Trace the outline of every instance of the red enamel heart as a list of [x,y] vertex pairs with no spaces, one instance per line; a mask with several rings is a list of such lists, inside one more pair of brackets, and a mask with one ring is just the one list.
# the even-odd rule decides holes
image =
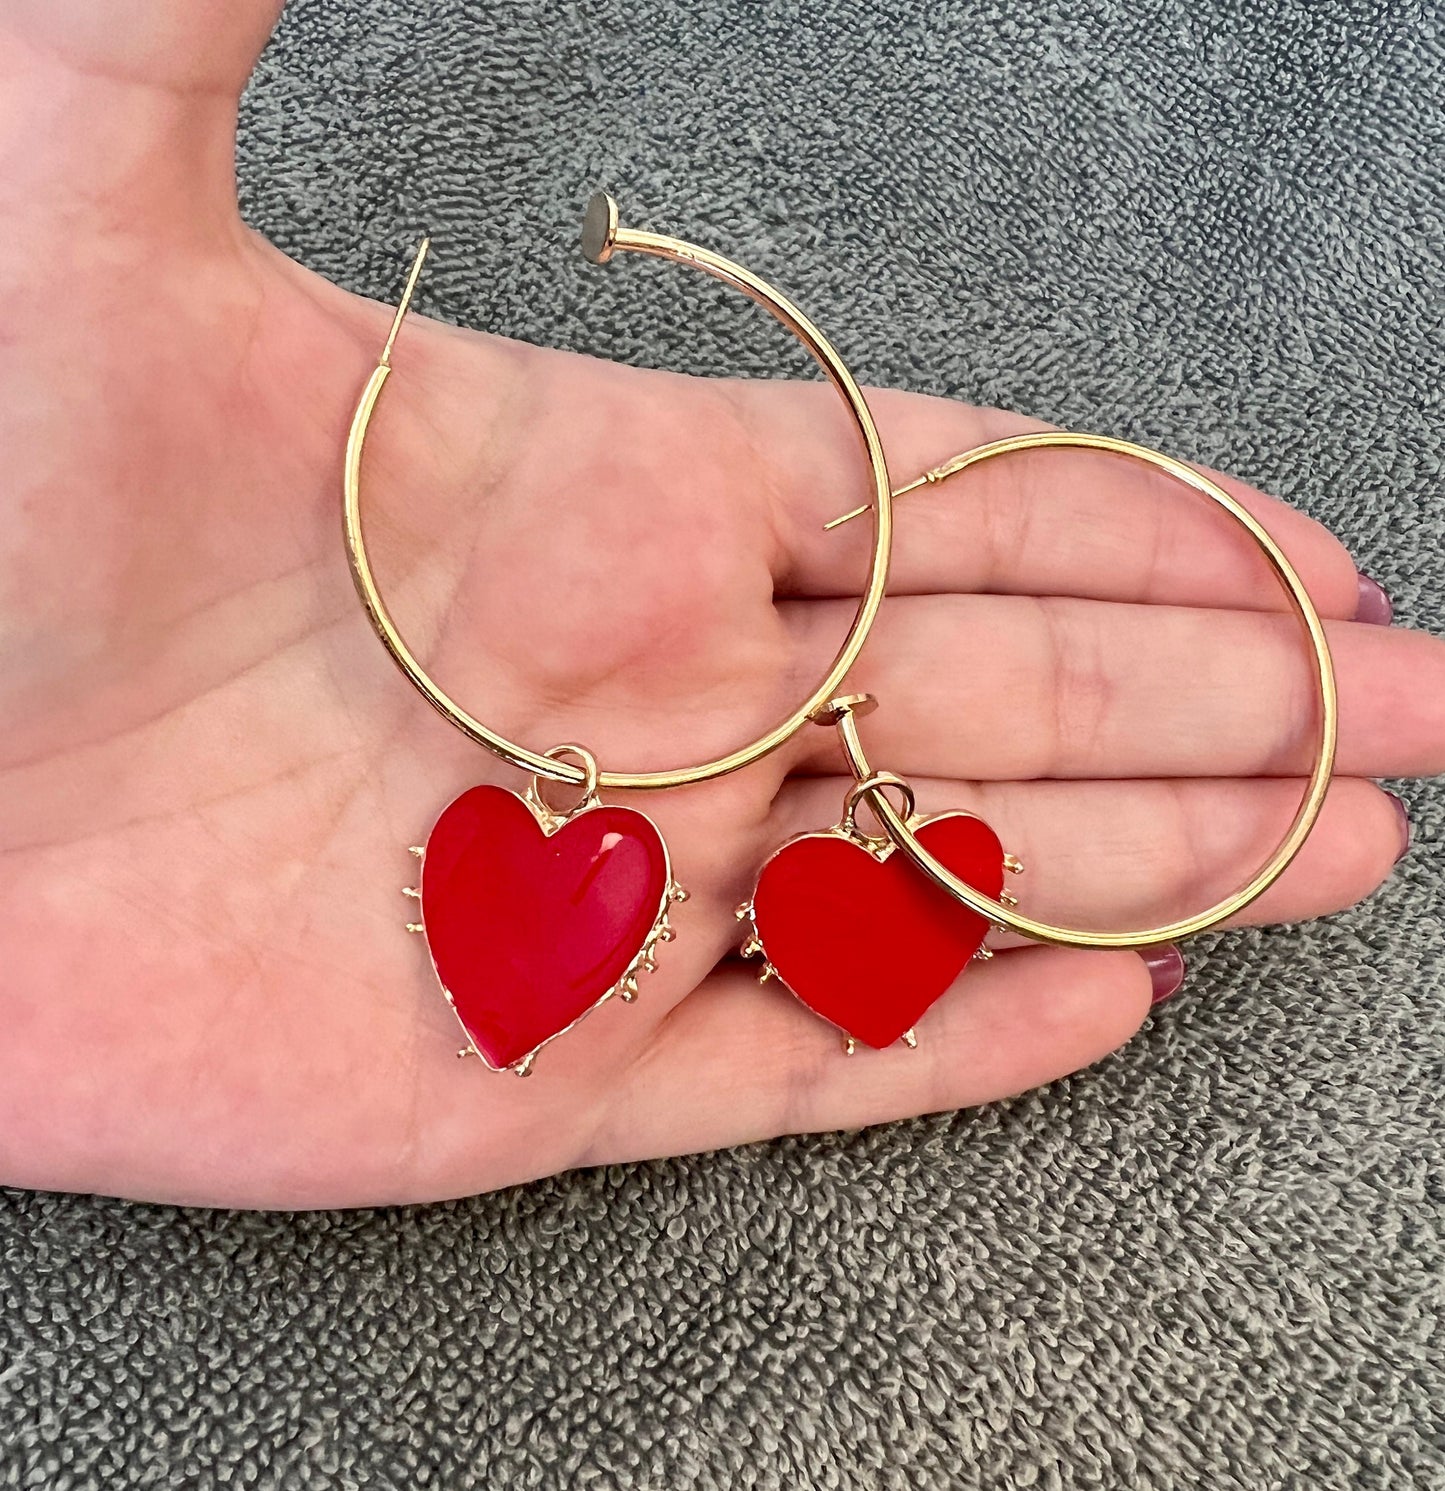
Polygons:
[[667,905],[671,877],[665,847],[653,823],[635,810],[612,806],[589,807],[548,836],[526,801],[509,791],[484,784],[462,794],[443,811],[425,845],[420,888],[423,925],[436,973],[480,1054],[498,1070],[517,1064],[591,1010],[629,971]]
[[[859,844],[834,832],[805,835],[781,847],[763,868],[753,898],[753,919],[766,958],[783,982],[810,1008],[864,1044],[881,1049],[903,1036],[954,981],[983,943],[990,924],[937,886],[895,849],[881,860]],[[942,864],[979,891],[996,898],[1002,890],[1005,855],[998,838],[982,819],[956,812],[932,818],[916,830],[918,839]]]

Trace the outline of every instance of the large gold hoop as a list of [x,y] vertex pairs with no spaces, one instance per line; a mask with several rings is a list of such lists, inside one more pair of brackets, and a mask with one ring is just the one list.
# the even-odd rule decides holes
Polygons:
[[[1257,519],[1213,480],[1182,462],[1146,447],[1110,437],[1070,432],[1045,431],[1001,439],[957,456],[893,495],[946,479],[985,461],[1019,451],[1044,447],[1082,447],[1135,458],[1158,468],[1213,501],[1243,527],[1267,559],[1308,635],[1321,706],[1316,756],[1303,799],[1281,844],[1242,889],[1193,916],[1138,931],[1100,932],[1053,925],[1022,915],[1009,904],[982,894],[947,870],[924,848],[881,789],[865,789],[868,800],[888,836],[929,878],[972,910],[1025,937],[1047,944],[1091,948],[1136,949],[1176,941],[1207,931],[1239,913],[1268,889],[1295,858],[1319,816],[1332,776],[1338,732],[1338,701],[1333,665],[1324,626],[1299,574]],[[827,718],[836,725],[853,774],[863,784],[876,777],[858,734],[856,696],[840,701]],[[833,521],[830,527],[857,515],[861,509]]]
[[[824,679],[790,715],[763,735],[727,755],[689,767],[641,772],[601,771],[596,784],[607,789],[660,789],[700,782],[745,768],[788,741],[836,691],[859,655],[882,602],[887,582],[892,536],[891,490],[884,452],[874,419],[858,384],[821,330],[792,302],[758,276],[722,256],[673,237],[619,228],[615,201],[601,193],[589,203],[581,241],[588,259],[603,264],[617,251],[631,251],[693,266],[735,288],[769,312],[804,344],[842,398],[863,443],[873,478],[874,543],[867,581],[849,631]],[[360,475],[365,438],[375,407],[391,371],[391,354],[426,257],[428,241],[422,241],[380,359],[362,393],[351,424],[344,471],[344,532],[352,575],[371,625],[392,659],[427,701],[462,733],[521,770],[579,785],[586,775],[581,765],[527,749],[490,729],[452,699],[429,675],[402,637],[379,592],[371,566],[360,515]]]

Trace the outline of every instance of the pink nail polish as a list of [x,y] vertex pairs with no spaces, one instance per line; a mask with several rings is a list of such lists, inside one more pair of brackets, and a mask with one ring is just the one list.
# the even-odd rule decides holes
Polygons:
[[1357,605],[1354,621],[1378,625],[1388,625],[1393,621],[1394,609],[1390,597],[1378,583],[1361,572],[1358,576],[1358,588]]
[[1400,796],[1391,792],[1387,792],[1396,809],[1399,821],[1401,838],[1401,847],[1394,863],[1399,864],[1409,853],[1413,843],[1413,826],[1408,806]]
[[1168,945],[1143,952],[1141,956],[1150,974],[1153,992],[1151,1004],[1156,1007],[1173,998],[1183,985],[1186,970],[1184,958],[1177,946]]

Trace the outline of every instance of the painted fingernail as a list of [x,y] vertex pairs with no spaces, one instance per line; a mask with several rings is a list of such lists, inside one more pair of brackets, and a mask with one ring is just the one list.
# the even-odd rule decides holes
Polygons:
[[1392,601],[1383,588],[1374,580],[1363,573],[1359,573],[1357,604],[1354,621],[1378,625],[1388,625],[1393,621],[1394,610]]
[[1157,1006],[1173,998],[1181,989],[1185,975],[1185,961],[1177,946],[1168,945],[1147,951],[1141,955],[1150,975],[1152,984],[1152,1006]]
[[1395,807],[1398,816],[1402,846],[1394,863],[1399,864],[1410,852],[1413,841],[1413,825],[1408,806],[1400,796],[1391,792],[1387,792]]

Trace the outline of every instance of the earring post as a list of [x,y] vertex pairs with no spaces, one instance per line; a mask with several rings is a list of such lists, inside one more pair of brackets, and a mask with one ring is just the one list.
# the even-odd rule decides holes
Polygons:
[[[893,489],[892,496],[895,500],[929,484],[937,483],[956,473],[961,467],[960,462],[967,464],[965,456],[960,456],[926,472],[907,484]],[[872,511],[872,504],[864,504],[823,524],[823,531],[831,531]]]
[[390,368],[390,359],[395,342],[411,303],[430,245],[429,235],[421,240],[379,361],[379,366]]

